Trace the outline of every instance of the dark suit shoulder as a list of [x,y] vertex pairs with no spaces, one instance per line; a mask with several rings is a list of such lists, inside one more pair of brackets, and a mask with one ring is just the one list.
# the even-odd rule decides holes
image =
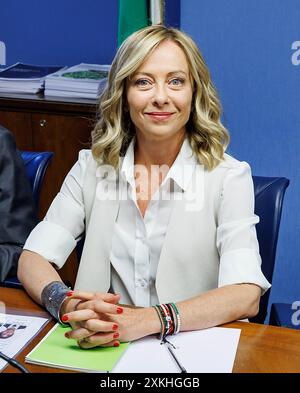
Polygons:
[[5,147],[5,149],[9,148],[16,149],[16,145],[14,137],[12,133],[7,129],[0,125],[0,146],[3,150]]

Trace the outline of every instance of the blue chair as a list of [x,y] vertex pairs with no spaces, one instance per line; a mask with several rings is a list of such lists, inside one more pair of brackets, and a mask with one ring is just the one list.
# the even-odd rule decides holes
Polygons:
[[[40,192],[44,176],[47,168],[53,155],[53,152],[39,152],[21,151],[21,156],[24,162],[26,174],[30,182],[32,188],[33,196],[37,208],[37,210],[39,206]],[[1,283],[1,286],[6,287],[19,288],[23,288],[17,277],[8,277],[5,281]]]
[[34,200],[38,210],[39,204],[40,192],[44,176],[47,168],[53,155],[53,152],[40,152],[22,151],[21,156],[24,162],[26,174],[30,182],[32,189]]
[[[256,226],[258,240],[260,248],[260,253],[262,260],[262,270],[265,276],[270,283],[272,282],[275,261],[278,236],[284,197],[286,189],[289,184],[289,180],[282,177],[263,177],[253,176],[255,199],[255,212],[260,218],[260,222]],[[259,313],[254,317],[250,319],[251,322],[264,323],[267,315],[268,303],[270,291],[267,291],[262,297],[260,301],[260,306]]]

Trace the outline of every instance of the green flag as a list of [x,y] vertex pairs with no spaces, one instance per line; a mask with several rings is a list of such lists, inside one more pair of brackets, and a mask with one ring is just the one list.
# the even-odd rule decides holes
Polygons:
[[118,37],[118,46],[120,46],[125,39],[131,34],[136,31],[142,28],[147,26],[149,24],[148,9],[148,0],[119,0]]

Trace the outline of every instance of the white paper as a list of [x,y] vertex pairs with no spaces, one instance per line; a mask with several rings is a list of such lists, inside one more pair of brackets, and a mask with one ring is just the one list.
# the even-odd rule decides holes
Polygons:
[[[0,313],[0,351],[4,353],[6,356],[13,357],[35,336],[48,320],[48,319],[39,317],[35,317],[19,315]],[[0,372],[7,364],[7,362],[0,358]]]
[[[233,367],[241,330],[239,329],[215,327],[209,329],[187,332],[182,332],[175,336],[169,336],[167,340],[171,342],[177,347],[173,351],[179,361],[189,373],[231,373]],[[112,373],[177,373],[181,372],[165,345],[161,345],[159,340],[155,337],[151,336],[132,342],[113,370]]]

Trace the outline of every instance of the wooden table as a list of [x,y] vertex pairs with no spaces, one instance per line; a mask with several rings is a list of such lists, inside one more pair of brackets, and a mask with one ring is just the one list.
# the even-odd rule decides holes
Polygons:
[[[235,322],[224,325],[226,327],[241,329],[241,335],[238,348],[233,370],[234,373],[272,373],[276,372],[285,373],[289,372],[300,373],[300,334],[299,330],[295,330],[251,323],[241,322]],[[6,288],[0,287],[0,301],[4,302],[6,306],[6,312],[27,315],[39,316],[49,318],[49,314],[43,310],[40,306],[33,302],[23,290]],[[51,328],[55,324],[52,319],[46,326],[25,348],[17,357],[17,360],[24,364],[25,355],[34,348],[34,347]],[[27,364],[25,365],[30,371],[36,373],[51,373],[56,372],[60,373],[68,371],[57,369]],[[3,373],[14,373],[19,371],[9,366],[4,369]]]

